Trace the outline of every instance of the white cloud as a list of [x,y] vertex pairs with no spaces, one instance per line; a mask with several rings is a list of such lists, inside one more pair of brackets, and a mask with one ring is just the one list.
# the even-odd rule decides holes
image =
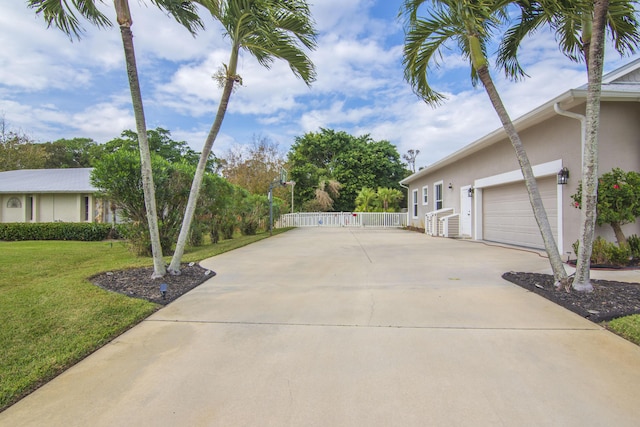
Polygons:
[[[318,79],[310,88],[294,76],[286,63],[278,60],[267,70],[245,53],[238,66],[244,83],[232,96],[225,122],[214,146],[214,152],[221,152],[235,144],[250,143],[252,134],[264,134],[287,149],[296,136],[325,127],[392,141],[401,154],[411,148],[422,150],[417,164],[431,163],[496,129],[500,124],[484,90],[471,88],[468,62],[457,53],[445,51],[441,66],[430,73],[435,89],[448,94],[450,98],[438,108],[431,108],[415,96],[404,80],[402,66],[402,31],[396,17],[398,3],[386,0],[319,0],[311,5],[319,33],[317,50],[309,53],[318,71]],[[88,136],[102,142],[119,135],[123,129],[135,129],[126,79],[120,33],[117,27],[98,30],[86,24],[86,32],[81,41],[72,42],[56,28],[47,29],[43,19],[19,2],[7,2],[0,18],[0,111],[14,128],[20,128],[42,142],[63,137]],[[229,41],[222,37],[221,27],[203,12],[207,30],[194,37],[149,2],[130,2],[134,21],[132,28],[149,129],[160,126],[171,131],[174,138],[187,141],[193,149],[200,151],[217,109],[221,91],[211,76],[229,59]],[[543,30],[524,42],[520,51],[521,61],[530,78],[516,83],[508,81],[497,71],[492,72],[507,109],[516,118],[565,91],[586,82],[585,65],[572,63],[561,54],[552,33]],[[608,70],[628,62],[609,49],[606,57]],[[105,2],[102,8],[113,19],[112,2]]]

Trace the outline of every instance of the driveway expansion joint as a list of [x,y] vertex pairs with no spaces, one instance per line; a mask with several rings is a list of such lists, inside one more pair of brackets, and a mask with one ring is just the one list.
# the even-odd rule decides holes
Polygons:
[[281,322],[266,322],[232,321],[199,320],[155,319],[148,319],[144,322],[169,323],[183,323],[206,324],[233,325],[262,326],[282,326],[305,327],[321,327],[379,329],[414,329],[437,330],[480,330],[498,331],[502,330],[507,331],[602,331],[603,329],[596,326],[590,328],[586,327],[582,328],[563,328],[543,327],[539,328],[531,327],[484,327],[462,326],[438,326],[396,325],[378,325],[356,324],[301,323]]

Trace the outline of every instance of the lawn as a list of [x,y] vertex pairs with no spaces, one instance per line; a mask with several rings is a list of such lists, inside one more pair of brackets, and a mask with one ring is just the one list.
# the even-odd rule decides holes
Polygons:
[[[91,284],[87,278],[104,271],[152,265],[151,259],[135,257],[121,241],[108,242],[28,241],[24,242],[0,242],[0,307],[2,307],[0,335],[2,354],[0,361],[0,411],[31,391],[49,380],[148,316],[160,307],[156,304],[106,291]],[[233,239],[189,249],[182,258],[184,262],[197,261],[270,237],[267,232],[253,236],[239,236]],[[287,229],[273,231],[279,234]]]
[[640,346],[640,315],[633,315],[612,320],[607,324],[607,328],[621,336],[626,339]]

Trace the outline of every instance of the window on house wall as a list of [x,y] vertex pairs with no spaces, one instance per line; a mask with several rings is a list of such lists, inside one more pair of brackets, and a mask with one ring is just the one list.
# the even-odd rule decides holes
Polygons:
[[428,203],[428,186],[426,186],[422,188],[422,203],[423,205],[427,205]]
[[83,213],[84,221],[89,221],[89,211],[90,213],[89,204],[89,198],[88,196],[84,196],[83,199],[83,205],[84,205],[83,209]]
[[418,218],[418,190],[416,189],[412,191],[412,210],[413,218]]
[[435,210],[438,210],[443,208],[443,184],[444,183],[440,182],[434,185],[435,200]]
[[29,221],[33,221],[34,219],[34,207],[33,196],[28,196],[27,199],[27,214]]
[[21,208],[22,206],[22,204],[19,198],[15,197],[11,197],[7,202],[7,208]]

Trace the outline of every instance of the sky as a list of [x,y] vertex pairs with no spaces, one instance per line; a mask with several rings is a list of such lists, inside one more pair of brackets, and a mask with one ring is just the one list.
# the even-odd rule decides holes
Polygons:
[[[402,155],[410,149],[420,150],[415,166],[427,166],[498,128],[500,123],[483,88],[471,86],[469,65],[454,51],[444,51],[439,68],[429,71],[430,86],[448,97],[443,104],[435,109],[417,98],[405,80],[402,64],[403,25],[396,17],[401,0],[311,0],[311,9],[318,33],[317,49],[309,54],[317,69],[317,80],[309,87],[294,75],[282,60],[265,69],[246,53],[240,58],[239,71],[244,83],[231,97],[228,112],[212,151],[220,157],[259,138],[269,138],[285,153],[299,136],[325,128],[392,142]],[[38,143],[64,138],[87,137],[102,143],[119,136],[124,129],[135,129],[119,28],[98,29],[85,22],[82,39],[72,41],[57,28],[47,28],[43,18],[21,0],[4,0],[0,12],[0,113],[9,129],[26,134]],[[212,76],[229,58],[229,43],[220,26],[203,11],[204,29],[195,37],[149,2],[130,0],[134,39],[148,130],[161,127],[170,131],[173,139],[186,142],[195,150],[200,152],[215,116],[221,91]],[[523,43],[519,59],[530,77],[519,82],[507,81],[495,68],[491,71],[508,111],[514,119],[562,93],[586,83],[585,65],[573,63],[559,52],[554,35],[542,30]],[[605,61],[605,73],[638,57],[621,58],[609,48]],[[115,22],[111,1],[105,0],[102,10]]]

